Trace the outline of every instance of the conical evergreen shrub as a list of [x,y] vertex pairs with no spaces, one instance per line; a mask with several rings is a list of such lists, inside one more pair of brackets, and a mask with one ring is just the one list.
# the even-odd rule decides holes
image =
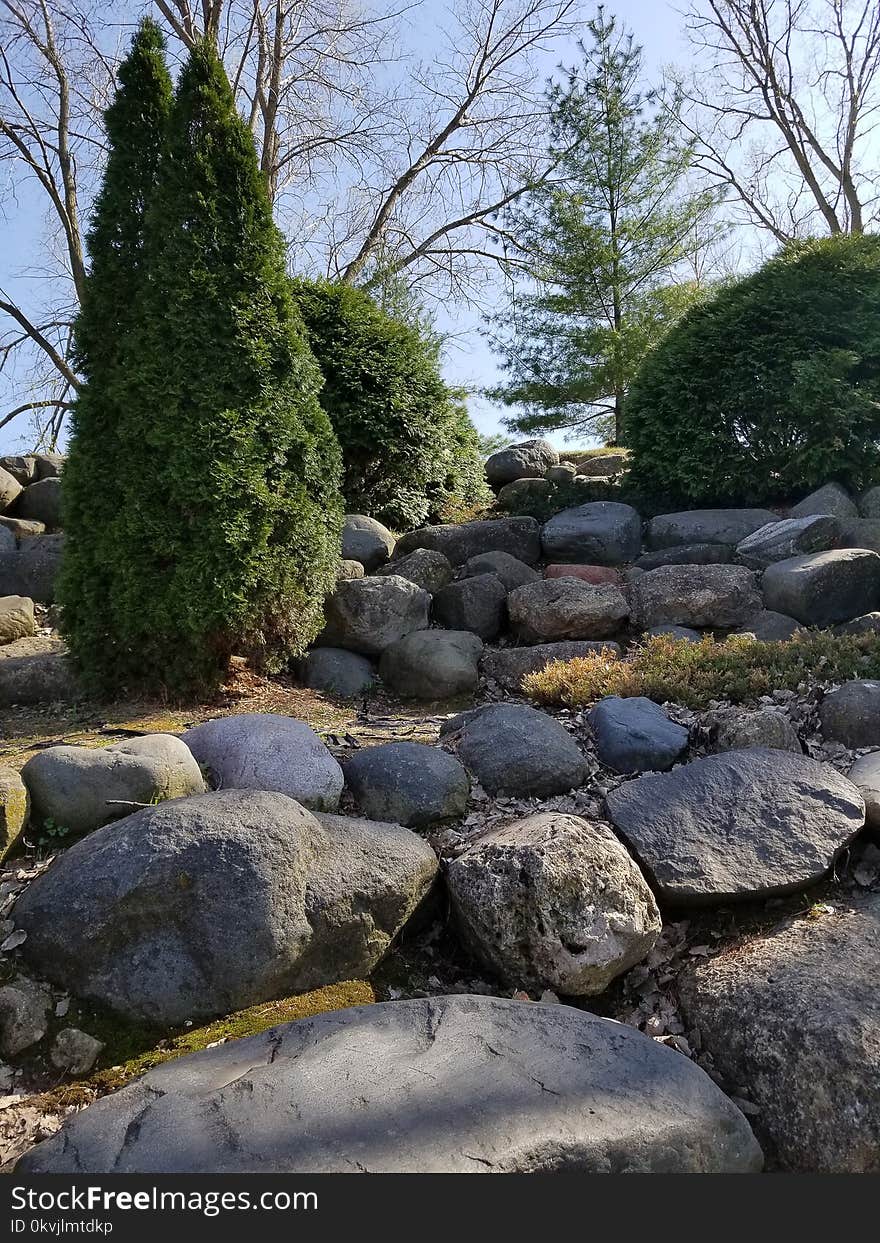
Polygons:
[[157,25],[147,18],[138,28],[127,56],[119,68],[116,96],[104,115],[109,151],[103,182],[95,203],[87,236],[90,269],[75,327],[75,362],[85,382],[75,406],[63,484],[64,523],[67,539],[59,592],[64,608],[64,627],[74,657],[89,682],[101,681],[111,630],[108,605],[111,582],[116,572],[115,519],[121,504],[120,462],[127,450],[119,435],[120,402],[126,401],[127,369],[121,364],[125,344],[136,318],[135,307],[143,266],[145,212],[155,181],[173,98],[172,84],[164,59],[164,40]]
[[136,308],[138,323],[126,350],[126,394],[119,432],[128,452],[119,467],[122,504],[115,524],[117,557],[109,611],[113,630],[105,659],[104,684],[181,692],[209,690],[222,678],[231,654],[241,652],[275,669],[310,643],[322,625],[323,598],[333,585],[338,560],[342,505],[338,487],[341,469],[338,445],[317,397],[321,379],[289,295],[282,238],[274,224],[251,133],[238,115],[225,71],[212,45],[196,45],[180,76],[157,184],[148,212],[145,267]]

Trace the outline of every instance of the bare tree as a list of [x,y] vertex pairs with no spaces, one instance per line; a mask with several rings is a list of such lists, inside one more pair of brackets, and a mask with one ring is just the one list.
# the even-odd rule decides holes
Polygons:
[[742,204],[748,218],[781,242],[818,231],[858,234],[877,218],[880,170],[870,151],[880,117],[880,7],[875,0],[707,0],[692,4],[686,13],[686,27],[699,55],[698,67],[687,93],[693,107],[689,122],[697,144],[698,166],[727,188],[731,199]]
[[[4,179],[7,201],[19,205],[23,196],[32,211],[43,213],[48,226],[42,262],[28,272],[29,280],[16,283],[16,290],[0,289],[0,372],[15,374],[17,386],[35,395],[0,414],[0,428],[23,413],[31,413],[47,443],[53,443],[79,383],[70,360],[72,318],[83,288],[85,269],[80,207],[84,189],[87,195],[103,151],[98,121],[112,78],[112,59],[101,45],[97,12],[71,0],[4,0],[0,0],[0,162],[8,171]],[[50,289],[48,296],[41,296],[41,288]]]

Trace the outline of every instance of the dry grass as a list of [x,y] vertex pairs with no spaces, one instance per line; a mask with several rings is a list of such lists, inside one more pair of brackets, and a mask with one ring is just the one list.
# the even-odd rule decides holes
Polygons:
[[796,690],[800,687],[859,678],[880,678],[880,635],[836,636],[824,630],[799,634],[788,642],[760,642],[745,638],[732,638],[720,643],[707,636],[698,644],[663,636],[654,637],[633,650],[626,660],[611,659],[602,652],[565,662],[557,661],[524,678],[523,689],[528,696],[542,704],[584,707],[608,695],[645,696],[657,702],[673,702],[695,709],[705,709],[714,700],[748,703],[776,690]]

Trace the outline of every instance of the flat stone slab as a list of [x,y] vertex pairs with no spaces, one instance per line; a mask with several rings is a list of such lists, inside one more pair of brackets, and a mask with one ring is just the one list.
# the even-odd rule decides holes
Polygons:
[[856,787],[829,765],[790,752],[754,747],[700,758],[669,773],[644,775],[609,792],[606,801],[612,822],[638,858],[662,900],[681,905],[703,905],[789,893],[815,882],[827,873],[837,854],[849,844],[865,824],[864,800]]
[[880,895],[875,894],[853,903],[835,904],[816,918],[799,916],[771,932],[699,966],[680,980],[680,1000],[687,1021],[699,1029],[703,1043],[726,1082],[745,1092],[758,1109],[752,1121],[773,1169],[804,1173],[880,1173],[880,993],[877,968],[880,957]]
[[70,1118],[59,1133],[30,1151],[18,1162],[16,1173],[293,1173],[758,1172],[763,1158],[745,1118],[696,1064],[629,1027],[569,1007],[482,997],[458,996],[392,1002],[327,1013],[169,1062]]

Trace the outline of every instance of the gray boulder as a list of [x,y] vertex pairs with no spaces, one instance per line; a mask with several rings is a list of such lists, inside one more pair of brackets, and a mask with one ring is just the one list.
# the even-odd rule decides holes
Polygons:
[[647,571],[666,565],[691,564],[726,564],[732,562],[734,549],[732,545],[714,543],[679,544],[644,553],[635,560],[635,567]]
[[55,637],[35,636],[20,639],[0,647],[0,707],[29,704],[49,704],[76,700],[78,689],[63,643]]
[[761,570],[773,563],[803,554],[826,550],[837,546],[841,538],[841,522],[833,516],[816,514],[767,524],[744,539],[736,547],[737,560],[752,569]]
[[8,472],[23,487],[28,485],[36,479],[36,461],[34,455],[10,455],[0,457],[0,468]]
[[342,558],[360,562],[367,573],[374,571],[388,560],[394,548],[395,538],[383,524],[366,515],[349,514],[344,517],[342,532]]
[[18,771],[12,768],[0,767],[0,863],[19,843],[21,835],[28,821],[30,810],[29,795]]
[[660,706],[645,697],[622,698],[608,695],[591,710],[589,721],[594,735],[597,755],[601,763],[621,773],[633,773],[669,769],[687,748],[689,740],[688,730],[672,721]]
[[873,611],[834,627],[835,634],[848,635],[855,635],[880,633],[880,611]]
[[16,904],[16,923],[29,934],[21,952],[45,977],[85,999],[103,1004],[131,1019],[169,1026],[225,1013],[277,997],[368,975],[434,881],[438,865],[432,849],[416,835],[401,826],[327,816],[320,820],[284,794],[261,791],[225,790],[151,807],[89,835],[61,855],[24,892]]
[[774,750],[790,751],[798,754],[802,754],[802,748],[796,731],[785,713],[771,708],[754,711],[734,708],[715,710],[710,719],[714,740],[714,751],[721,752],[744,749],[758,746]]
[[367,655],[377,655],[406,635],[427,627],[431,595],[413,583],[395,575],[389,575],[340,582],[325,606],[326,625],[318,640],[320,646],[340,647]]
[[489,456],[485,464],[486,481],[496,489],[515,480],[523,478],[543,478],[548,468],[556,466],[560,459],[557,451],[547,440],[535,439],[499,450]]
[[57,1069],[74,1076],[86,1075],[93,1067],[98,1056],[105,1046],[101,1041],[76,1028],[63,1028],[53,1040],[50,1052],[50,1060]]
[[487,574],[493,574],[501,580],[508,592],[527,583],[538,581],[541,577],[535,570],[518,559],[503,552],[493,551],[471,557],[465,564],[462,571],[463,577],[469,577]]
[[65,462],[65,455],[57,453],[39,453],[34,455],[35,470],[37,480],[60,477],[62,475]]
[[719,544],[735,546],[759,528],[778,520],[778,516],[771,511],[763,509],[705,509],[659,515],[650,520],[647,526],[647,544],[650,549],[660,549],[678,545]]
[[792,617],[771,610],[763,609],[743,622],[740,634],[752,634],[756,640],[767,642],[787,641],[797,633],[802,631],[803,627]]
[[425,630],[409,635],[386,649],[380,660],[379,671],[382,681],[403,698],[433,701],[475,693],[479,682],[479,663],[484,645],[477,635],[464,631]]
[[466,945],[508,986],[539,992],[547,988],[566,996],[590,996],[603,992],[613,979],[647,957],[662,927],[655,900],[637,866],[606,825],[554,812],[533,815],[482,835],[471,847],[451,862],[446,873],[451,902]]
[[669,624],[662,624],[651,627],[644,632],[644,638],[648,639],[656,637],[666,637],[690,643],[700,643],[704,636],[698,631],[688,627]]
[[560,462],[559,465],[548,468],[545,478],[553,483],[560,484],[570,483],[578,473],[577,468],[573,463],[565,462]]
[[485,680],[497,683],[502,690],[515,694],[521,690],[523,678],[531,673],[540,671],[553,661],[566,661],[602,651],[615,658],[620,656],[620,646],[612,641],[569,641],[516,648],[486,648],[480,664],[480,673]]
[[702,905],[791,893],[820,879],[864,825],[864,804],[858,789],[831,767],[793,753],[757,747],[700,758],[667,774],[644,775],[608,793],[606,801],[611,820],[643,866],[660,898],[676,905]]
[[409,581],[433,595],[453,579],[454,572],[448,558],[441,553],[427,548],[419,548],[408,554],[381,567],[378,572],[381,575],[393,574]]
[[207,770],[212,783],[222,789],[276,791],[288,795],[307,808],[324,811],[336,809],[343,787],[343,770],[315,732],[305,723],[286,716],[266,713],[252,713],[211,720],[185,731],[182,738],[199,764]]
[[789,514],[790,518],[800,518],[817,514],[832,515],[842,521],[859,516],[857,506],[844,489],[838,483],[831,483],[816,490],[790,509]]
[[642,574],[631,586],[630,597],[634,622],[644,630],[663,624],[680,625],[691,628],[705,627],[732,628],[739,626],[761,608],[761,596],[756,585],[754,573],[742,565],[669,565]]
[[470,788],[469,778],[461,762],[437,747],[403,741],[365,748],[354,755],[345,765],[346,782],[362,812],[371,819],[395,822],[413,828],[421,828],[465,814]]
[[789,615],[806,626],[824,626],[849,620],[880,608],[880,555],[867,550],[843,549],[810,554],[775,563],[766,569],[762,582],[764,604],[767,609]]
[[856,749],[866,747],[880,746],[880,682],[871,680],[855,680],[845,683],[837,689],[825,695],[820,706],[820,718],[822,733],[826,740],[839,742],[850,748]]
[[842,525],[841,534],[838,544],[844,548],[858,548],[869,549],[875,552],[880,552],[880,519],[857,518],[845,521]]
[[630,609],[626,599],[618,587],[611,585],[594,585],[574,577],[564,577],[527,584],[510,593],[507,603],[511,630],[524,642],[533,643],[606,638],[618,632],[629,615]]
[[186,744],[171,734],[151,734],[101,748],[61,745],[40,751],[23,766],[21,774],[30,796],[32,821],[39,825],[49,821],[73,834],[82,835],[129,814],[135,807],[205,793],[206,785],[198,764]]
[[848,774],[848,778],[860,791],[865,801],[867,825],[874,829],[880,828],[880,751],[862,756],[855,761]]
[[16,500],[22,492],[22,485],[16,477],[5,468],[0,467],[0,510],[7,510]]
[[34,634],[36,630],[33,599],[16,595],[0,597],[0,646]]
[[704,1048],[711,1053],[716,1069],[738,1093],[746,1093],[755,1106],[753,1122],[772,1169],[798,1173],[880,1173],[880,991],[877,987],[877,963],[880,958],[880,898],[875,894],[851,904],[834,899],[834,908],[817,919],[800,916],[701,965],[680,979],[680,1001],[687,1021],[699,1030]]
[[641,517],[631,506],[615,502],[593,502],[567,509],[555,515],[543,526],[542,545],[544,557],[547,561],[597,564],[614,566],[635,560],[641,550]]
[[523,516],[464,523],[429,526],[405,534],[397,543],[395,550],[395,560],[419,548],[426,548],[443,553],[454,567],[459,567],[475,555],[496,551],[503,551],[530,565],[536,564],[541,558],[540,527],[534,518]]
[[17,539],[30,536],[44,534],[46,529],[42,522],[33,521],[7,515],[0,515],[0,525]]
[[504,627],[507,615],[507,590],[499,578],[491,572],[450,582],[433,597],[433,619],[442,626],[455,631],[470,631],[486,641],[496,637]]
[[365,572],[364,567],[361,562],[349,559],[341,559],[337,565],[336,576],[336,583],[353,579],[359,579],[365,577]]
[[876,486],[871,488],[862,495],[858,502],[858,509],[859,513],[863,518],[874,519],[880,519],[880,486]]
[[759,1172],[763,1156],[743,1115],[695,1063],[630,1027],[567,1006],[534,1004],[490,997],[456,996],[391,1002],[319,1015],[165,1063],[120,1091],[69,1117],[61,1131],[20,1158],[16,1174],[155,1173],[412,1173]]
[[565,792],[583,784],[587,770],[585,759],[572,737],[558,720],[534,708],[512,704],[492,704],[465,715],[457,735],[457,751],[461,760],[489,794],[519,797],[548,797]]
[[17,542],[11,532],[4,529],[0,534],[0,594],[28,597],[38,603],[49,604],[54,603],[55,591],[55,582],[60,565],[64,542],[64,534],[33,535]]
[[42,523],[48,530],[57,530],[61,525],[61,479],[47,477],[29,485],[18,496],[15,507],[16,514],[21,518]]
[[337,648],[323,647],[308,652],[298,664],[298,675],[304,686],[342,698],[354,698],[368,693],[375,683],[376,671],[371,661],[360,654]]
[[618,474],[627,469],[629,462],[629,454],[621,451],[596,454],[582,458],[578,463],[578,470],[583,476],[591,478],[605,478]]
[[48,1029],[51,1004],[51,995],[45,986],[26,977],[19,976],[0,987],[0,1054],[4,1057],[14,1057],[42,1039]]
[[504,485],[497,493],[496,504],[499,509],[510,512],[525,510],[545,502],[553,494],[554,486],[550,481],[543,478],[521,478]]

